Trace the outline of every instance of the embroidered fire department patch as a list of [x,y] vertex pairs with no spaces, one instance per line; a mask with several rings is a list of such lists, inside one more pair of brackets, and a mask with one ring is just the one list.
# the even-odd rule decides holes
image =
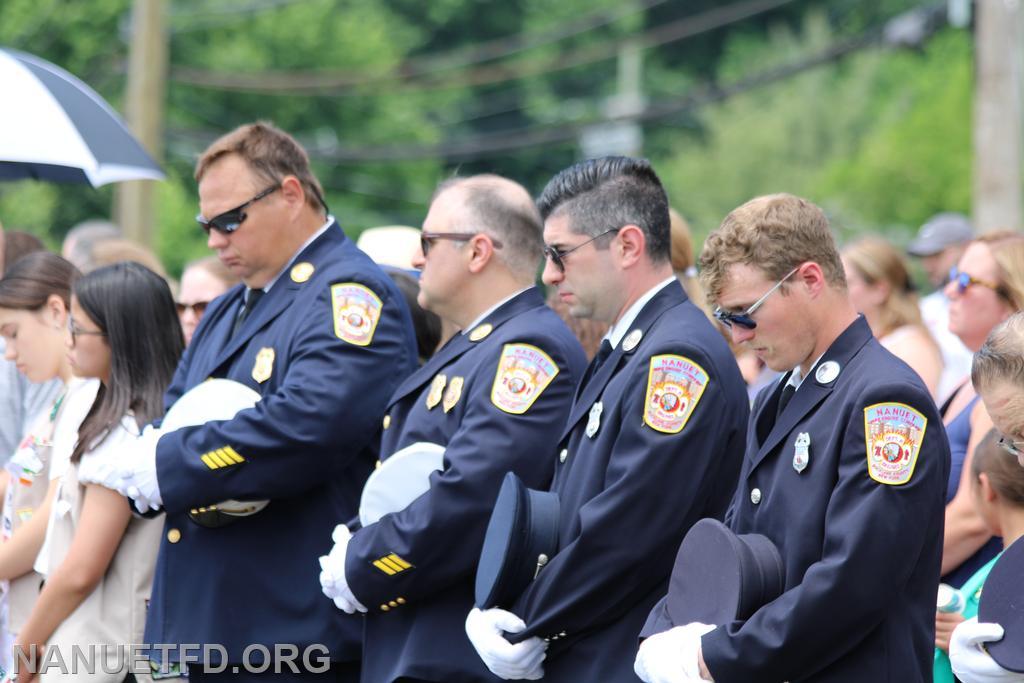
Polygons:
[[507,344],[503,347],[491,393],[491,400],[494,405],[505,412],[512,414],[523,414],[528,410],[560,371],[550,357],[537,347],[526,344]]
[[334,327],[336,336],[345,341],[358,346],[366,346],[370,344],[381,313],[382,302],[371,290],[361,284],[349,282],[332,285],[331,290]]
[[927,425],[927,419],[922,414],[905,404],[892,402],[875,404],[864,409],[866,451],[869,477],[881,484],[898,485],[907,483],[912,477]]
[[676,355],[657,355],[650,358],[650,363],[644,411],[644,422],[653,429],[665,433],[677,433],[682,430],[696,407],[709,381],[709,377],[703,368],[688,358]]

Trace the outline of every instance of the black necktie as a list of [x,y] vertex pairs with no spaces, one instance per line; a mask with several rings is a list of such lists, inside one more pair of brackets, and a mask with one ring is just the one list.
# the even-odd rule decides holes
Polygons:
[[243,306],[242,310],[236,319],[232,332],[232,338],[238,332],[253,309],[266,293],[261,289],[248,290]]
[[796,386],[792,384],[787,384],[784,388],[780,397],[777,410],[776,421],[781,415],[797,390]]

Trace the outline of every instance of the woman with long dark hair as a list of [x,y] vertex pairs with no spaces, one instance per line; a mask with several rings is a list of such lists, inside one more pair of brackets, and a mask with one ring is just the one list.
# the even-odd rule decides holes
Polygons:
[[43,544],[50,510],[60,476],[65,469],[77,437],[78,428],[95,396],[97,381],[74,380],[66,350],[67,325],[72,283],[79,275],[78,270],[66,260],[52,253],[38,252],[26,256],[11,267],[0,281],[0,332],[6,343],[5,356],[31,381],[40,382],[58,379],[64,385],[55,401],[34,420],[6,465],[7,481],[0,526],[0,582],[3,597],[0,612],[5,614],[0,659],[9,670],[11,637],[18,632],[39,594],[42,578],[32,567]]
[[[46,583],[31,614],[15,641],[15,648],[29,660],[45,646],[57,648],[66,661],[76,646],[95,662],[94,673],[81,679],[99,683],[120,683],[129,673],[128,643],[142,643],[146,603],[149,595],[163,521],[133,517],[123,497],[113,490],[80,480],[90,478],[87,471],[110,467],[110,461],[128,450],[144,426],[163,415],[162,398],[183,349],[183,339],[170,289],[162,278],[138,263],[122,262],[94,271],[75,282],[71,303],[70,354],[75,374],[101,381],[95,400],[81,426],[71,460],[58,491],[47,541]],[[41,673],[43,681],[58,673],[52,670]],[[28,672],[19,675],[20,682],[34,677]]]

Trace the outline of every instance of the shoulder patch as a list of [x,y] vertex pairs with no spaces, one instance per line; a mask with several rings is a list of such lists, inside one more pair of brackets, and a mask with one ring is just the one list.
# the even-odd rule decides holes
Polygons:
[[498,409],[511,414],[524,414],[533,404],[559,372],[559,368],[549,356],[540,349],[529,344],[513,343],[503,347],[491,393],[491,401]]
[[679,433],[685,426],[696,407],[709,382],[709,376],[702,367],[690,359],[679,355],[657,355],[651,357],[644,409],[644,423],[658,431],[672,434]]
[[926,430],[928,420],[920,412],[903,403],[890,402],[871,405],[864,409],[865,435],[868,475],[877,482],[889,485],[900,485],[909,482],[913,474]]
[[359,283],[350,282],[331,285],[331,295],[334,330],[337,337],[349,343],[359,346],[366,346],[370,344],[381,313],[382,305],[381,299],[367,287]]

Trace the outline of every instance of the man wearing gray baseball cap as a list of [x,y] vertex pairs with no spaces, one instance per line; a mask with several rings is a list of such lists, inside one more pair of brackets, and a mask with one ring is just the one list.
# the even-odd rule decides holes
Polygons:
[[971,354],[963,344],[948,328],[948,300],[943,291],[951,268],[955,265],[966,246],[973,238],[973,229],[967,217],[960,213],[944,212],[933,216],[921,226],[916,237],[907,247],[907,253],[919,259],[935,291],[921,299],[920,305],[923,321],[941,349],[944,365],[936,397],[941,404],[970,372]]

